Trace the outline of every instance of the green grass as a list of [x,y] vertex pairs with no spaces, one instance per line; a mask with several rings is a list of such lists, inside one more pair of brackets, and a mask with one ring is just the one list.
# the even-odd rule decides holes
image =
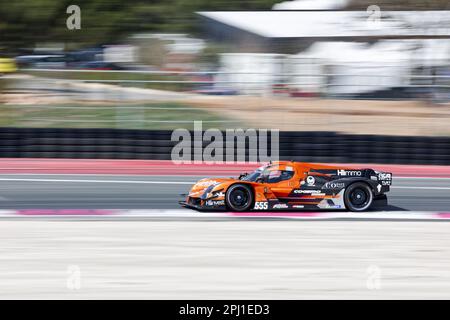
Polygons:
[[232,120],[207,111],[203,109],[193,108],[189,106],[175,103],[154,103],[156,104],[134,105],[47,105],[26,106],[0,105],[0,127],[30,127],[53,128],[112,128],[135,129],[171,129],[180,128],[193,129],[193,121],[203,121],[202,125],[204,129],[211,128],[225,129],[241,127],[238,122]]

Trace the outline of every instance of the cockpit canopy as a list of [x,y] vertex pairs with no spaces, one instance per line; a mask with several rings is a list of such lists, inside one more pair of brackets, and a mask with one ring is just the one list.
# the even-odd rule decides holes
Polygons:
[[263,166],[257,169],[253,172],[242,177],[241,176],[241,180],[246,181],[257,182],[272,183],[276,183],[282,181],[291,179],[294,175],[294,171],[293,167],[288,166],[270,165],[266,165],[268,166]]

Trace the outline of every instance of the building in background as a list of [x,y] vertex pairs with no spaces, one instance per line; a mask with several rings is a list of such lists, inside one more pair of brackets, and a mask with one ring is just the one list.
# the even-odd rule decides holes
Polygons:
[[[229,52],[222,55],[218,84],[231,82],[234,89],[245,94],[252,94],[259,88],[263,94],[279,93],[283,87],[292,95],[307,96],[315,95],[330,96],[353,96],[401,90],[412,85],[421,75],[445,73],[450,65],[450,11],[332,11],[328,10],[310,11],[273,11],[260,12],[198,12],[205,27],[205,34],[210,40],[228,43]],[[273,7],[283,9],[287,8],[281,4]],[[290,1],[285,4],[293,5]]]

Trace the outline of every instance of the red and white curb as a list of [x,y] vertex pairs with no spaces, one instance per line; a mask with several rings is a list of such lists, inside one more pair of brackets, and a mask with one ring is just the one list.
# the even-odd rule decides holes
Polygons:
[[5,218],[92,218],[106,219],[113,218],[129,218],[144,219],[148,218],[163,219],[167,218],[172,219],[187,219],[191,220],[202,219],[277,219],[314,220],[389,220],[450,220],[450,212],[403,211],[382,211],[358,213],[337,211],[339,212],[200,212],[180,209],[166,210],[161,209],[135,210],[93,209],[25,209],[21,210],[0,210],[0,219]]

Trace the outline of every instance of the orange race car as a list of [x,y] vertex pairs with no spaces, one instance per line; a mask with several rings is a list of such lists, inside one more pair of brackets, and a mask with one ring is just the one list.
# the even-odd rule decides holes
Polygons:
[[305,210],[328,209],[347,209],[353,211],[363,211],[369,209],[375,202],[377,206],[387,205],[387,199],[385,193],[389,191],[392,180],[392,174],[387,172],[379,172],[372,169],[362,169],[346,168],[308,163],[281,161],[263,166],[251,173],[241,175],[237,178],[208,178],[198,181],[191,189],[184,201],[179,201],[182,206],[200,210],[229,210],[233,211],[268,210]]

